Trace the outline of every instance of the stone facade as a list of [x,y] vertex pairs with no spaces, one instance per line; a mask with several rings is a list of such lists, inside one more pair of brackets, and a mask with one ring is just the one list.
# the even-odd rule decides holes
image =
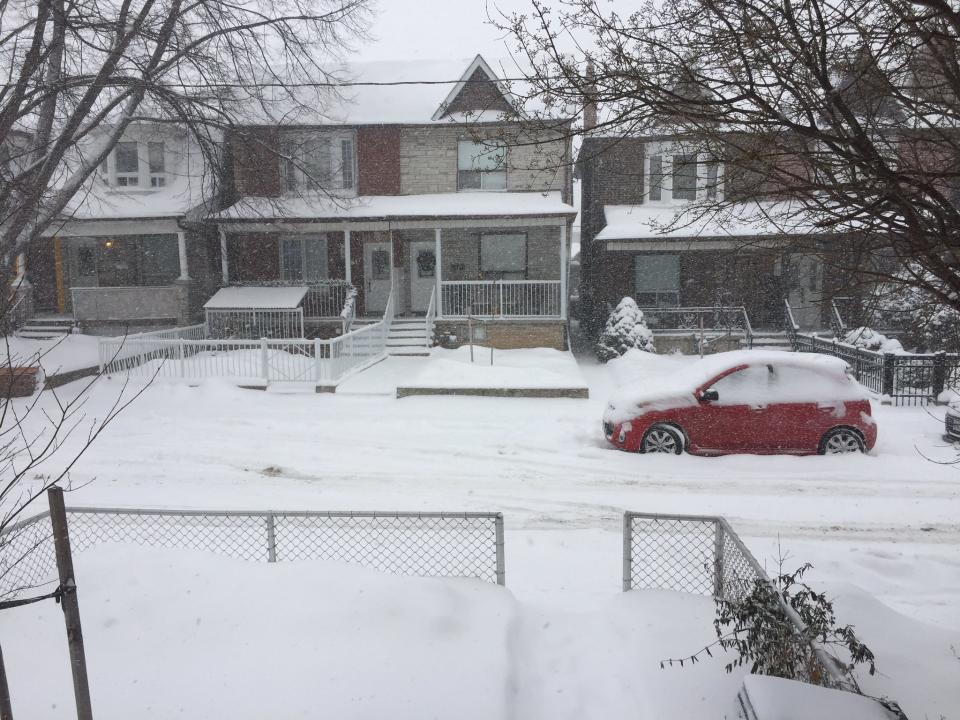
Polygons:
[[[558,320],[547,321],[529,320],[476,320],[474,324],[475,345],[500,349],[516,349],[542,347],[564,350],[568,349],[568,345],[565,322]],[[469,328],[466,320],[445,320],[436,321],[434,337],[438,345],[447,348],[455,348],[468,344],[469,338]]]
[[539,143],[534,142],[535,138],[510,127],[484,127],[483,132],[454,125],[404,126],[400,140],[400,185],[402,194],[452,193],[458,191],[458,141],[478,138],[503,138],[507,145],[507,190],[515,192],[556,190],[561,192],[568,203],[572,195],[572,177],[569,166],[568,141],[562,138],[546,139]]

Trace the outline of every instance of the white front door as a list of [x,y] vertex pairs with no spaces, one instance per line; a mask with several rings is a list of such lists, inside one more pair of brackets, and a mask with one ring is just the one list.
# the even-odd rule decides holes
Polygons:
[[425,313],[428,309],[431,295],[435,285],[436,261],[435,242],[411,242],[409,257],[410,299],[410,311]]
[[367,314],[381,313],[385,310],[391,287],[390,246],[390,242],[364,243],[365,309]]

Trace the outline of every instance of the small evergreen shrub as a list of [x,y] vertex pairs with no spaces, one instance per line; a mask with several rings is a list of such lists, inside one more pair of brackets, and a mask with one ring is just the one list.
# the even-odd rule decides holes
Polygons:
[[656,352],[652,333],[645,323],[643,313],[632,298],[624,297],[608,318],[605,328],[601,334],[596,346],[596,354],[601,361],[605,362],[621,356],[631,349],[636,349],[647,352]]

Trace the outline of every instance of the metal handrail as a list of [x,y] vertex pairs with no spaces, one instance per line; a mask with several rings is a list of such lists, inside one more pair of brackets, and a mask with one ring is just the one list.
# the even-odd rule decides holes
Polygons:
[[431,347],[436,316],[436,305],[437,301],[436,292],[436,285],[431,290],[430,298],[425,318],[426,342],[426,347]]
[[790,327],[794,332],[798,332],[800,330],[800,326],[796,321],[791,307],[787,298],[784,298],[785,309],[786,311],[786,316]]

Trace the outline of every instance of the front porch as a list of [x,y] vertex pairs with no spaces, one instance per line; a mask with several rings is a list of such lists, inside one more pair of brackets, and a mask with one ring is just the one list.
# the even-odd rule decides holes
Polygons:
[[355,321],[421,317],[432,342],[434,326],[443,323],[447,343],[453,335],[466,337],[467,333],[445,332],[470,318],[482,320],[484,325],[509,323],[553,325],[562,344],[566,313],[567,221],[534,218],[521,221],[505,219],[455,223],[443,220],[428,224],[407,222],[350,224],[338,223],[286,223],[283,232],[256,224],[226,224],[220,226],[221,283],[225,287],[242,286],[301,287],[309,289],[301,309],[304,331],[323,336],[349,331]]

